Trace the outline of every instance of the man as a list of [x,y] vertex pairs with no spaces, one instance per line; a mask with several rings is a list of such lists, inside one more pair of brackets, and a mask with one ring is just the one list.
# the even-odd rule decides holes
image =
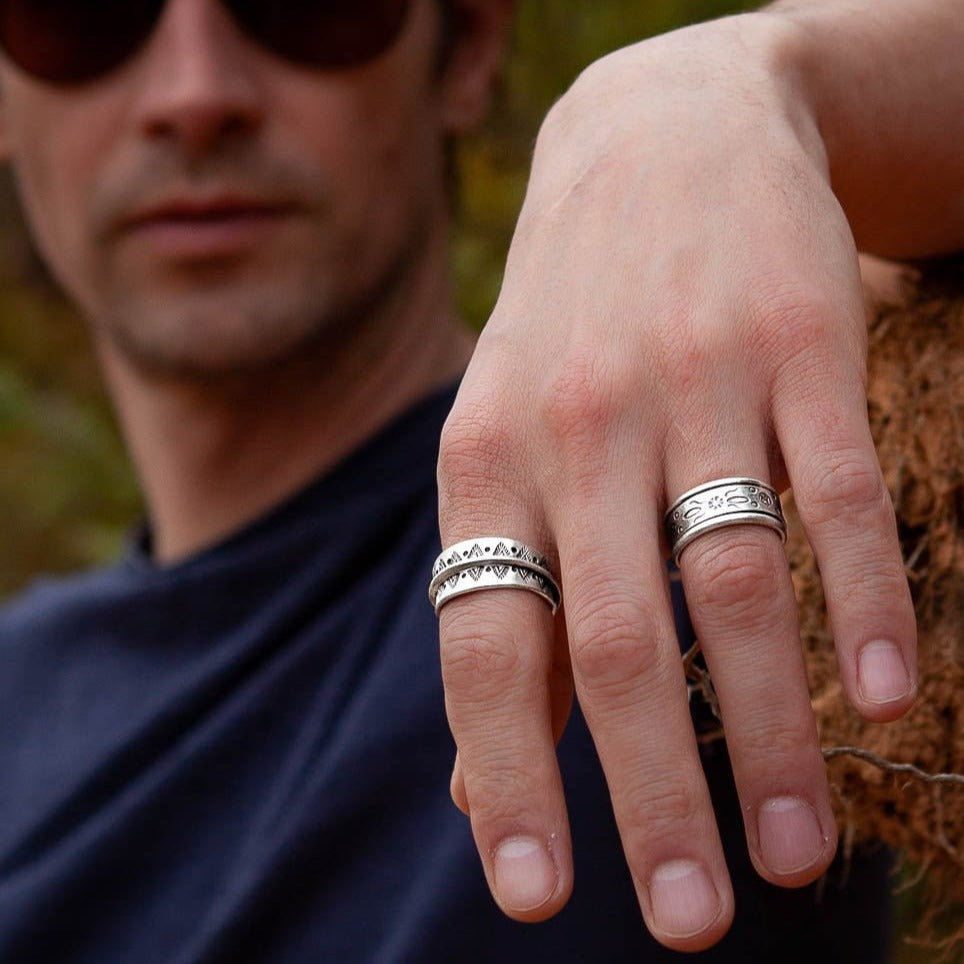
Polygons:
[[[26,0],[2,6],[2,136],[36,240],[47,262],[86,314],[150,507],[150,526],[118,567],[62,583],[42,584],[6,609],[0,622],[2,737],[0,744],[0,956],[8,960],[267,961],[669,960],[643,929],[585,728],[576,722],[562,748],[581,863],[580,889],[560,917],[537,928],[517,924],[495,911],[478,870],[468,829],[447,798],[448,744],[424,572],[437,550],[433,466],[439,429],[472,346],[454,319],[446,269],[445,142],[483,114],[512,16],[510,0],[288,6],[280,19],[271,5],[184,0],[110,10],[52,4],[41,19]],[[883,954],[883,921],[858,936],[848,923],[883,909],[885,879],[872,867],[855,869],[856,885],[818,907],[811,892],[786,893],[759,882],[737,847],[731,859],[744,913],[720,947],[719,960],[768,959],[791,935],[801,955],[853,948],[866,961]],[[710,929],[682,935],[649,920],[659,940],[673,946],[706,946],[721,936],[720,914]],[[731,836],[737,815],[719,759],[710,759],[724,832]],[[501,879],[528,888],[526,839],[518,839]],[[565,886],[549,901],[505,908],[520,918],[556,911]],[[466,779],[475,819],[479,783]]]

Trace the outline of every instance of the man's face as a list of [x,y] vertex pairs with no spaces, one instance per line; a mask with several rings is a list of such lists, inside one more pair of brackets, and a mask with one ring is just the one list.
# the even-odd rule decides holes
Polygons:
[[57,87],[29,77],[5,60],[0,61],[0,106],[4,139],[37,242],[54,273],[93,322],[97,337],[143,371],[171,375],[215,375],[272,364],[366,317],[397,293],[445,216],[442,140],[446,134],[445,82],[438,77],[439,12],[435,0],[414,0],[404,31],[390,50],[371,63],[333,73],[294,65],[256,46],[216,0],[169,0],[146,46],[114,72],[79,87]]

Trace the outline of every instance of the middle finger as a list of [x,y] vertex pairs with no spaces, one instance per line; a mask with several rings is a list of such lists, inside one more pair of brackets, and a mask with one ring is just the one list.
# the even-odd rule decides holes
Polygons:
[[[564,506],[555,526],[567,594],[567,623],[576,689],[605,772],[628,863],[649,929],[660,942],[679,950],[699,950],[717,941],[728,928],[733,909],[732,892],[691,722],[663,560],[659,545],[655,485],[649,498],[639,496],[638,467],[627,466],[623,474],[610,463],[611,471],[599,476],[598,484],[580,484],[579,504]],[[630,484],[612,486],[624,474]]]

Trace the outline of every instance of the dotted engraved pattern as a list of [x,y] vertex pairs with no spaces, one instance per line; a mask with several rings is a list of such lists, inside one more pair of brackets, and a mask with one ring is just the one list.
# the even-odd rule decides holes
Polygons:
[[448,548],[437,557],[432,572],[432,581],[447,568],[462,568],[473,563],[499,563],[522,566],[548,572],[548,560],[524,544],[513,540],[495,537],[463,541]]
[[778,495],[774,490],[760,483],[733,482],[715,486],[709,486],[690,497],[678,501],[667,514],[666,520],[667,536],[673,545],[690,530],[711,519],[723,518],[732,513],[758,512],[783,524],[783,516]]

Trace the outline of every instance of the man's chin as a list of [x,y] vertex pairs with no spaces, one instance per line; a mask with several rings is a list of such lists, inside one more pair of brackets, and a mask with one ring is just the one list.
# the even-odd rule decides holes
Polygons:
[[[301,360],[306,354],[317,352],[333,323],[325,319],[325,313],[279,312],[277,304],[272,311],[247,305],[244,310],[232,310],[223,303],[215,308],[209,305],[162,316],[145,310],[136,315],[124,313],[123,320],[98,326],[97,334],[103,350],[112,357],[112,365],[122,365],[134,375],[154,381],[187,381],[209,383],[257,376]],[[126,318],[139,318],[138,324],[129,323]]]

